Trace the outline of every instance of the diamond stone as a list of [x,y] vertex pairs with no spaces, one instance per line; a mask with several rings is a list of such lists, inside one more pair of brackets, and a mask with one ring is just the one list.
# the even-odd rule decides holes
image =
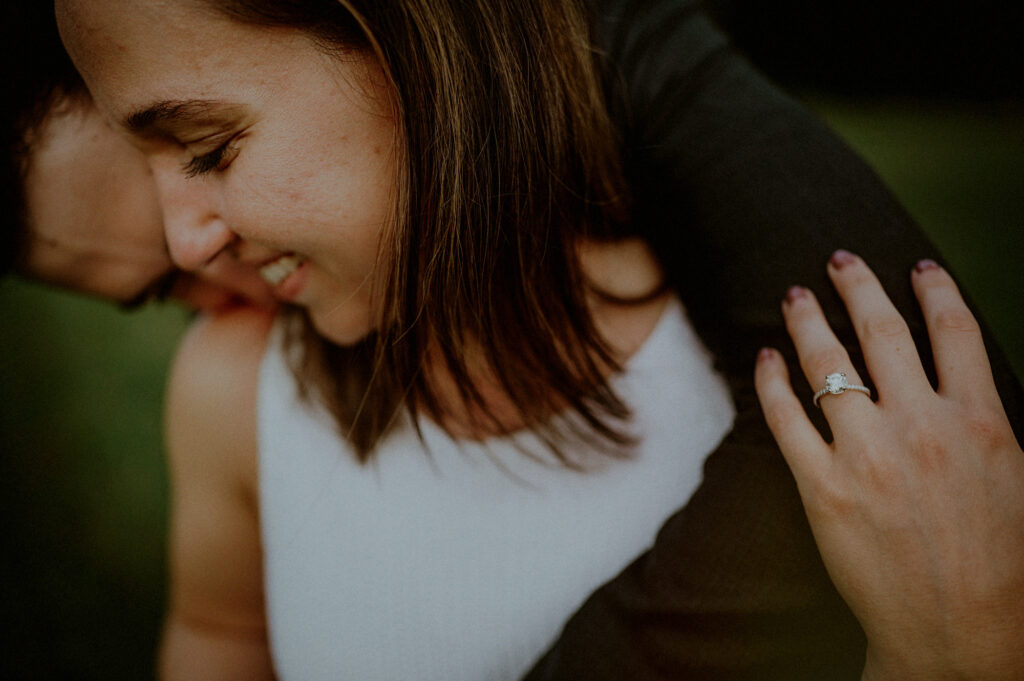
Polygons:
[[843,392],[848,386],[845,373],[834,373],[826,376],[825,381],[825,389],[831,394],[838,394]]

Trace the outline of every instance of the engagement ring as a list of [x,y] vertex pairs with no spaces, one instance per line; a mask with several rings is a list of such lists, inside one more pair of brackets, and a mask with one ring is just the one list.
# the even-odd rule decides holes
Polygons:
[[870,397],[871,393],[867,387],[848,383],[847,378],[845,373],[833,373],[826,376],[825,381],[825,387],[816,392],[813,397],[813,404],[818,407],[820,398],[826,394],[831,394],[835,395],[843,393],[849,390],[854,390],[865,393]]

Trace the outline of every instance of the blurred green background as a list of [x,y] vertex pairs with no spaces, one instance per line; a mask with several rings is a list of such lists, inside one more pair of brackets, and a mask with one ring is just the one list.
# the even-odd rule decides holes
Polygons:
[[[151,678],[153,648],[159,629],[165,579],[163,547],[167,493],[161,448],[161,399],[167,365],[189,315],[171,304],[128,314],[103,304],[9,279],[0,283],[0,493],[2,500],[2,615],[8,626],[0,658],[0,679],[132,679]],[[1024,119],[1020,106],[985,104],[960,105],[919,100],[847,100],[818,96],[805,99],[869,160],[935,240],[1001,341],[1019,376],[1024,375],[1024,269]]]

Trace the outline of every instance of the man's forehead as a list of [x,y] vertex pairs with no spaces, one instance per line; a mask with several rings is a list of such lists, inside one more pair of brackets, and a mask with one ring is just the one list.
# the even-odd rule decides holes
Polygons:
[[161,232],[130,234],[118,233],[114,239],[101,228],[91,228],[87,220],[74,225],[65,225],[58,229],[45,226],[31,226],[28,231],[28,241],[31,247],[65,254],[68,258],[91,259],[98,262],[131,262],[144,267],[161,267],[171,262],[165,241]]
[[35,236],[29,238],[23,270],[26,274],[41,281],[119,302],[124,302],[146,297],[156,284],[174,270],[169,258],[154,250],[137,251],[139,257],[131,257],[131,251],[99,247],[91,248],[59,239],[46,239]]

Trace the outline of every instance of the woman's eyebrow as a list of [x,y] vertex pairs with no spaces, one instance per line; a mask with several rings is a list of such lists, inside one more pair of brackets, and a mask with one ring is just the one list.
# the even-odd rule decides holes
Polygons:
[[201,127],[211,127],[224,124],[236,120],[244,112],[244,106],[216,100],[194,100],[163,100],[144,107],[130,113],[123,118],[121,123],[123,127],[134,134],[146,137],[156,137],[179,136],[184,132],[189,132]]

